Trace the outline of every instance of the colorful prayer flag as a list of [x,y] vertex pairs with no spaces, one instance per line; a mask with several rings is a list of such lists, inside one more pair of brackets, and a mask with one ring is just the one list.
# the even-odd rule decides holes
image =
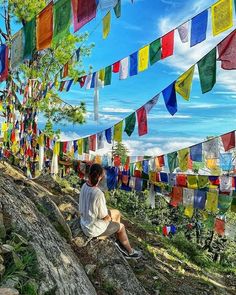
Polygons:
[[23,35],[23,31],[22,29],[16,33],[13,37],[12,39],[11,50],[11,65],[12,69],[16,68],[21,62],[22,64],[24,53]]
[[36,32],[37,37],[36,48],[38,50],[42,50],[51,47],[51,43],[53,35],[53,2],[50,2],[39,14],[37,17],[36,24],[36,28],[37,34]]
[[177,152],[173,152],[168,154],[167,153],[168,165],[170,172],[172,172],[177,168],[179,164],[178,159],[178,154]]
[[120,62],[120,69],[119,73],[120,73],[119,79],[122,80],[126,79],[128,77],[128,73],[129,57],[127,57],[123,59]]
[[166,88],[162,92],[164,99],[166,107],[169,112],[172,116],[177,112],[177,104],[176,97],[175,86],[175,82],[171,84]]
[[219,44],[218,45],[218,56],[219,54],[218,60],[222,61],[221,62],[221,68],[225,69],[226,70],[231,70],[236,69],[236,31],[235,29],[232,33]]
[[215,213],[218,211],[218,191],[216,190],[212,190],[208,192],[207,193],[207,199],[205,207],[206,210],[214,214]]
[[110,10],[105,16],[103,19],[103,39],[106,39],[109,34],[110,30],[111,19],[111,15]]
[[192,66],[192,67],[178,78],[175,84],[175,88],[176,92],[178,92],[185,100],[189,100],[191,90],[192,86],[192,81],[194,73],[195,66]]
[[184,188],[183,189],[183,206],[186,207],[193,206],[194,204],[194,189]]
[[83,138],[83,153],[89,154],[89,138],[87,137],[85,138]]
[[161,39],[159,38],[157,39],[150,44],[149,49],[149,57],[150,65],[152,65],[158,61],[161,60]]
[[81,138],[80,140],[79,138],[77,142],[78,146],[78,154],[81,155],[83,154],[83,145],[84,147],[83,143],[83,139]]
[[71,1],[69,0],[58,0],[53,6],[54,27],[53,34],[53,41],[57,43],[60,39],[64,37],[69,31],[70,24],[71,20]]
[[211,7],[212,17],[212,22],[213,36],[215,36],[227,30],[233,26],[233,5],[232,0],[219,0]]
[[122,140],[122,135],[123,121],[120,121],[120,122],[114,125],[114,129],[113,140],[117,142],[121,142]]
[[162,53],[161,58],[163,59],[168,57],[172,55],[173,55],[174,47],[174,30],[170,32],[163,36],[161,40],[162,40]]
[[179,167],[181,170],[182,171],[186,171],[188,168],[188,164],[189,152],[189,148],[184,148],[186,149],[179,150],[178,153]]
[[225,151],[227,151],[233,148],[235,148],[235,131],[231,131],[233,132],[230,132],[221,136],[222,141],[224,148]]
[[114,73],[118,73],[120,70],[120,61],[118,61],[114,63],[112,67],[113,74]]
[[229,209],[231,205],[233,198],[232,196],[224,194],[219,194],[218,201],[219,214],[225,214]]
[[103,132],[99,132],[97,135],[97,149],[103,149],[104,147],[104,133]]
[[98,3],[98,7],[102,10],[109,10],[113,8],[117,5],[118,0],[101,0],[97,1]]
[[199,188],[198,187],[198,179],[196,175],[187,175],[187,184],[188,188],[195,189]]
[[131,77],[132,76],[137,75],[138,71],[138,52],[136,52],[130,55],[130,69],[129,73]]
[[157,94],[157,95],[147,102],[144,106],[146,110],[147,115],[148,114],[156,104],[159,98],[159,95],[161,94]]
[[25,23],[25,24],[23,28],[24,32],[24,41],[25,39],[24,46],[24,58],[31,58],[36,46],[36,19],[35,17],[30,21]]
[[189,22],[187,22],[183,24],[178,27],[178,31],[180,38],[182,42],[183,43],[187,43],[189,38]]
[[144,106],[142,107],[136,111],[137,115],[138,125],[138,132],[139,136],[143,136],[143,135],[147,134],[148,130],[147,123],[147,115],[145,107]]
[[115,7],[114,8],[114,12],[117,18],[119,18],[121,15],[121,0],[118,0],[118,1]]
[[232,157],[232,153],[221,153],[220,156],[220,166],[223,171],[231,171],[233,168]]
[[192,161],[201,162],[202,162],[202,143],[195,145],[191,147],[190,148],[190,157]]
[[104,85],[107,86],[105,85],[109,85],[111,84],[112,74],[112,66],[107,66],[105,69],[105,70]]
[[171,198],[170,205],[175,206],[173,207],[177,207],[180,203],[181,204],[183,200],[183,188],[181,187],[174,186],[172,189]]
[[126,132],[128,136],[132,136],[131,135],[133,132],[135,127],[136,121],[136,116],[135,112],[133,113],[127,117],[125,119],[125,127],[124,131]]
[[206,55],[198,62],[198,68],[200,81],[201,85],[202,93],[205,93],[211,90],[214,86],[216,82],[216,48],[215,48],[212,50]]
[[202,190],[194,190],[194,208],[203,210],[205,208],[206,198],[206,191]]
[[206,39],[206,35],[208,19],[208,10],[205,10],[196,16],[192,18],[191,29],[191,36],[190,47],[192,47],[199,43],[200,43]]
[[0,46],[0,82],[5,81],[8,76],[8,54],[9,50],[7,45],[3,44],[1,45]]
[[109,128],[105,130],[105,136],[108,143],[111,144],[112,138],[112,130],[113,129]]
[[89,140],[89,150],[94,151],[96,151],[96,139],[97,137],[95,133],[94,135],[90,135]]
[[149,45],[148,45],[144,47],[139,50],[138,57],[138,71],[140,72],[146,70],[148,68],[149,54]]

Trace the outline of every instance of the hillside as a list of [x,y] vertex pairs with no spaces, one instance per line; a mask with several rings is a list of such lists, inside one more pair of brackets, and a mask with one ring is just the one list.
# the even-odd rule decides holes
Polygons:
[[[95,239],[86,244],[86,239],[81,232],[79,225],[78,210],[79,193],[71,189],[66,192],[48,175],[39,178],[35,181],[27,180],[20,171],[7,164],[0,163],[0,191],[1,211],[0,215],[1,239],[1,288],[11,288],[12,294],[18,294],[12,290],[17,289],[20,294],[63,294],[67,295],[80,294],[152,294],[236,294],[236,277],[231,273],[225,273],[215,268],[201,268],[185,257],[185,252],[174,246],[160,235],[148,229],[144,223],[140,224],[125,213],[124,222],[127,228],[133,245],[143,251],[143,257],[137,261],[126,261],[116,249],[112,239],[100,240]],[[0,289],[0,294],[8,294],[4,290]]]

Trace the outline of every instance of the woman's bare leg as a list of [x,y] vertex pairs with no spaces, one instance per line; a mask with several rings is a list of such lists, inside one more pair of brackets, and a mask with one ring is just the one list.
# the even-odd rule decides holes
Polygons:
[[109,212],[110,210],[110,214],[113,221],[116,222],[120,223],[121,219],[121,215],[119,210],[115,209],[110,209]]
[[130,254],[132,252],[132,248],[129,242],[125,227],[121,222],[120,226],[121,226],[119,231],[116,233],[117,237],[117,238],[122,245],[127,251]]

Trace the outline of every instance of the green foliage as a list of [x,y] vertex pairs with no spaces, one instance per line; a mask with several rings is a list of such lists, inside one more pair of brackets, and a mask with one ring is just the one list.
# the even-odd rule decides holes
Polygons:
[[121,142],[116,142],[112,149],[112,157],[116,156],[120,156],[120,158],[126,160],[127,157],[129,152],[125,145]]
[[110,282],[106,281],[108,282],[103,282],[101,288],[102,286],[102,288],[106,293],[108,295],[112,295],[116,294],[116,289],[114,285]]

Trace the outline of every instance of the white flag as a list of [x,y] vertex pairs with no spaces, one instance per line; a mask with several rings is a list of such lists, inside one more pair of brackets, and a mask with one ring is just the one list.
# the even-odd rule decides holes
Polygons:
[[183,43],[187,43],[189,39],[189,23],[187,22],[178,27],[178,31],[180,38],[182,42]]
[[128,75],[129,58],[129,57],[127,57],[123,59],[120,62],[120,74],[119,79],[122,80],[127,79]]

